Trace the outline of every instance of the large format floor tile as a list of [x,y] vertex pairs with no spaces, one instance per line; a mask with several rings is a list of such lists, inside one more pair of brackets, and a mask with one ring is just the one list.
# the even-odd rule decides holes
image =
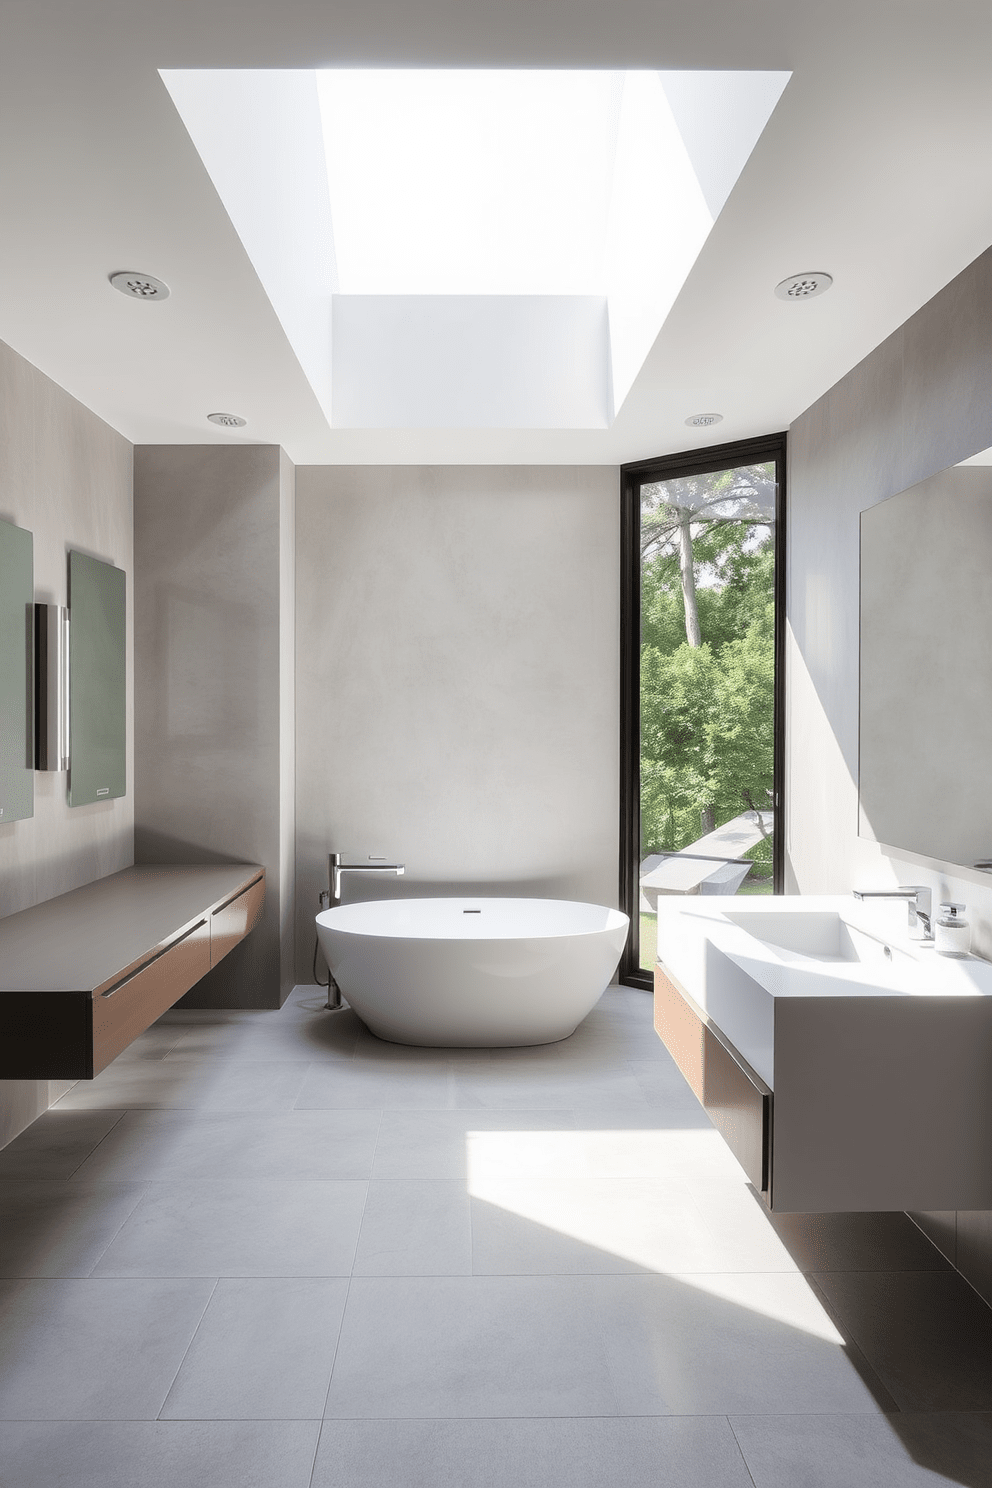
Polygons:
[[362,1181],[199,1180],[152,1184],[97,1263],[96,1276],[244,1276],[269,1277],[348,1276],[354,1261],[368,1186]]
[[796,1273],[733,1274],[726,1275],[601,1277],[596,1280],[611,1365],[621,1413],[633,1415],[735,1413],[804,1413],[825,1412],[872,1413],[891,1403],[881,1390],[870,1390],[806,1278]]
[[822,1273],[815,1279],[839,1323],[858,1344],[903,1411],[992,1411],[992,1312],[956,1271],[897,1272],[881,1273]]
[[122,1117],[121,1110],[69,1111],[57,1106],[41,1116],[13,1141],[0,1151],[0,1177],[28,1177],[62,1179],[71,1177],[100,1144]]
[[252,1279],[219,1281],[161,1413],[164,1419],[319,1419],[322,1413],[347,1292],[346,1280]]
[[541,1278],[447,1278],[353,1279],[325,1411],[329,1417],[596,1416],[616,1414],[616,1397],[608,1369],[600,1322],[585,1279]]
[[139,1111],[126,1113],[88,1160],[78,1168],[78,1177],[170,1181],[205,1178],[360,1179],[368,1178],[381,1115],[375,1110],[333,1112],[295,1112],[265,1116],[228,1113],[173,1111]]
[[319,1423],[295,1421],[126,1422],[99,1421],[80,1423],[8,1423],[0,1434],[0,1482],[13,1488],[179,1488],[309,1488]]
[[156,1418],[206,1307],[215,1283],[204,1279],[92,1280],[29,1280],[0,1282],[0,1332],[5,1344],[0,1360],[0,1420],[129,1420]]
[[992,1314],[904,1215],[770,1216],[654,1033],[649,996],[612,988],[572,1038],[546,1047],[500,1050],[414,1049],[373,1038],[350,1010],[328,1014],[318,989],[299,987],[279,1013],[173,1009],[95,1082],[82,1082],[0,1155],[0,1284],[0,1486],[24,1488],[514,1488],[931,1488],[992,1488]]
[[732,1423],[755,1488],[892,1488],[987,1488],[992,1481],[992,1414],[896,1414],[881,1416],[769,1416],[732,1417]]
[[752,1488],[751,1480],[728,1422],[720,1417],[688,1419],[571,1419],[324,1421],[312,1488],[612,1488]]
[[87,1277],[145,1193],[145,1184],[68,1184],[65,1180],[43,1179],[0,1179],[0,1277]]

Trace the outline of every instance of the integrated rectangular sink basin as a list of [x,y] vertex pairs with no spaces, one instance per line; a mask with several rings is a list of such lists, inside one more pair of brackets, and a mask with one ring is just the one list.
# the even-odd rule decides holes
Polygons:
[[820,962],[900,965],[908,967],[918,964],[911,952],[874,937],[851,925],[838,912],[825,910],[805,911],[791,909],[778,913],[773,911],[757,913],[726,911],[725,918],[758,941],[782,951]]

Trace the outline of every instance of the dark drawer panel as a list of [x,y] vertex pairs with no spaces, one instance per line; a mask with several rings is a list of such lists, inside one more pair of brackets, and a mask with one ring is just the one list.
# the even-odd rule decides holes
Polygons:
[[717,1033],[700,1009],[660,966],[655,969],[654,1026],[689,1085],[756,1188],[763,1193],[768,1189],[771,1106],[770,1090]]
[[92,1018],[93,1075],[97,1074],[201,979],[210,968],[210,926],[206,919],[134,975],[111,991],[93,995]]

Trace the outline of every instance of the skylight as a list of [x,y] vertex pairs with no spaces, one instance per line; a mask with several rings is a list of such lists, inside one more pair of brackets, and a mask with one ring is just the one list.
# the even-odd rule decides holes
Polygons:
[[605,294],[607,232],[624,74],[614,72],[484,71],[339,71],[317,73],[340,292],[349,294],[570,295]]
[[168,71],[161,74],[331,425],[352,428],[607,428],[627,397],[710,231],[787,83],[783,72],[336,70],[326,71]]

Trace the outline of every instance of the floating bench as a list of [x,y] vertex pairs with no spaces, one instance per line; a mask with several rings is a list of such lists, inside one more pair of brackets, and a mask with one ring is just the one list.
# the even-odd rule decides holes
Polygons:
[[265,870],[258,865],[224,864],[216,865],[137,865],[0,920],[0,1079],[92,1079],[191,988],[249,933],[261,914],[265,892]]

